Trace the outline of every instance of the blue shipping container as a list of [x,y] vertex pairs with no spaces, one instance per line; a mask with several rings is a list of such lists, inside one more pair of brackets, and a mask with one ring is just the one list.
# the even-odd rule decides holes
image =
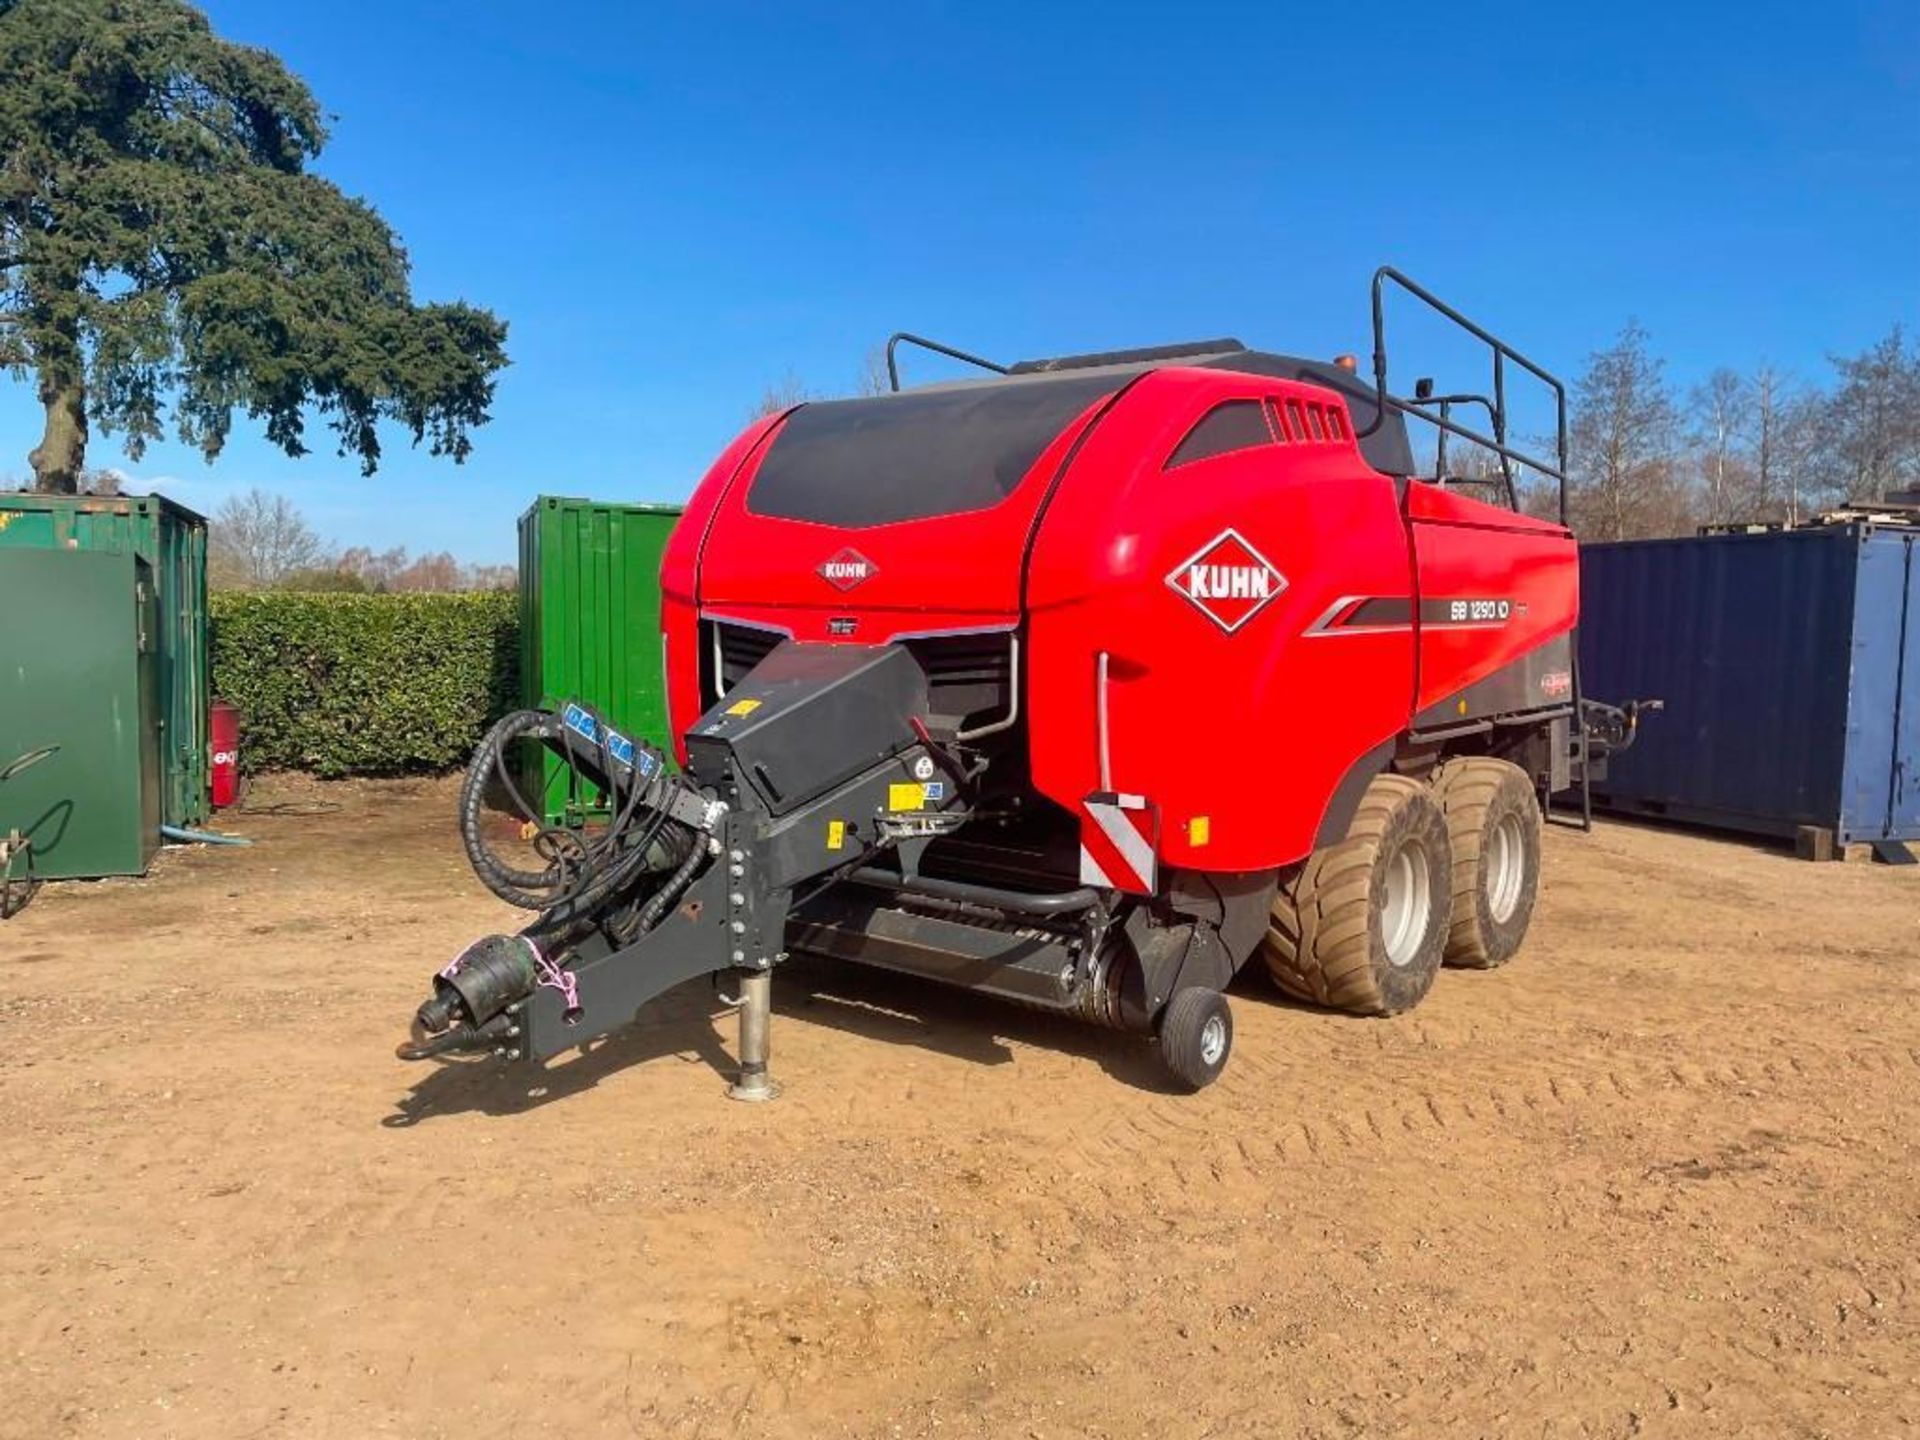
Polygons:
[[1915,530],[1855,524],[1788,531],[1583,546],[1579,647],[1583,693],[1596,699],[1659,698],[1667,709],[1643,722],[1635,746],[1612,760],[1607,777],[1593,786],[1598,807],[1791,837],[1803,826],[1830,830],[1839,844],[1920,837],[1920,576],[1914,573]]

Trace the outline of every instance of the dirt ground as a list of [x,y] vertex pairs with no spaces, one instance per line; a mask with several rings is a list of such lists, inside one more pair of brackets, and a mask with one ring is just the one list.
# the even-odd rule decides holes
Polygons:
[[0,931],[0,1194],[0,1433],[8,1437],[731,1436],[1888,1436],[1920,1431],[1920,869],[1807,864],[1765,847],[1623,825],[1549,834],[1546,889],[1527,952],[1503,972],[1446,974],[1418,1012],[1392,1021],[1352,1021],[1281,1004],[1251,975],[1236,994],[1237,1049],[1224,1080],[1197,1098],[1165,1094],[1141,1044],[902,979],[794,965],[777,978],[774,1068],[786,1094],[763,1108],[723,1098],[733,1025],[700,984],[672,996],[647,1023],[551,1070],[535,1089],[483,1064],[409,1067],[391,1054],[430,970],[475,935],[516,921],[475,883],[458,849],[447,783],[277,784],[227,821],[253,848],[168,852],[147,880],[52,886]]

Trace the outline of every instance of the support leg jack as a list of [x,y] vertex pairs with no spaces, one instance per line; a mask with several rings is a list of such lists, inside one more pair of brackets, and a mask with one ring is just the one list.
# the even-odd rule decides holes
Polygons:
[[768,1070],[770,1046],[771,994],[771,969],[740,972],[738,1015],[740,1067],[738,1077],[728,1091],[729,1097],[739,1101],[760,1102],[772,1100],[779,1094],[779,1087],[771,1080]]

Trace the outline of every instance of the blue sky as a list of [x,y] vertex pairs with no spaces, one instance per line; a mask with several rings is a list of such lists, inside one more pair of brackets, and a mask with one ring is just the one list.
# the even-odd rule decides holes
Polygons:
[[[320,171],[376,204],[409,245],[420,298],[469,298],[509,320],[512,364],[467,465],[427,459],[396,433],[375,480],[324,448],[298,462],[241,433],[214,467],[171,443],[129,466],[110,440],[91,454],[204,509],[253,484],[291,495],[331,539],[510,560],[515,516],[542,491],[650,501],[682,499],[767,385],[789,374],[824,392],[850,389],[872,344],[903,327],[1002,358],[1226,335],[1301,354],[1366,351],[1366,278],[1383,261],[1400,266],[1569,376],[1632,315],[1647,326],[1682,386],[1716,365],[1770,359],[1817,380],[1831,351],[1861,348],[1897,320],[1920,327],[1920,6],[1906,0],[1827,4],[1375,5],[763,4],[279,3],[215,0],[206,7],[222,34],[277,50],[337,118]],[[1410,326],[1395,338],[1395,379],[1479,380],[1456,351]],[[27,386],[0,383],[0,475],[23,473],[39,420]]]

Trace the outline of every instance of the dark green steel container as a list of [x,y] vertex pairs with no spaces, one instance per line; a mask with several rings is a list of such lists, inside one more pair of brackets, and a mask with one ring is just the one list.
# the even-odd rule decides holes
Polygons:
[[[671,752],[664,683],[660,614],[662,553],[682,507],[656,504],[616,504],[541,495],[519,520],[520,650],[523,703],[532,708],[558,708],[573,698],[593,705],[622,730]],[[576,824],[605,811],[602,796],[570,789],[570,769],[542,748],[528,746],[519,758],[514,777],[524,797],[547,824]]]
[[160,496],[103,497],[0,493],[0,559],[19,548],[133,555],[149,566],[159,616],[153,652],[158,688],[160,799],[164,824],[189,827],[204,823],[210,815],[208,780],[208,646],[206,564],[207,522],[200,514]]
[[154,571],[147,561],[127,551],[13,547],[0,553],[0,772],[31,753],[55,746],[53,753],[0,779],[0,836],[17,830],[30,842],[31,873],[48,879],[143,873],[160,842],[162,794],[160,643],[163,632]]

